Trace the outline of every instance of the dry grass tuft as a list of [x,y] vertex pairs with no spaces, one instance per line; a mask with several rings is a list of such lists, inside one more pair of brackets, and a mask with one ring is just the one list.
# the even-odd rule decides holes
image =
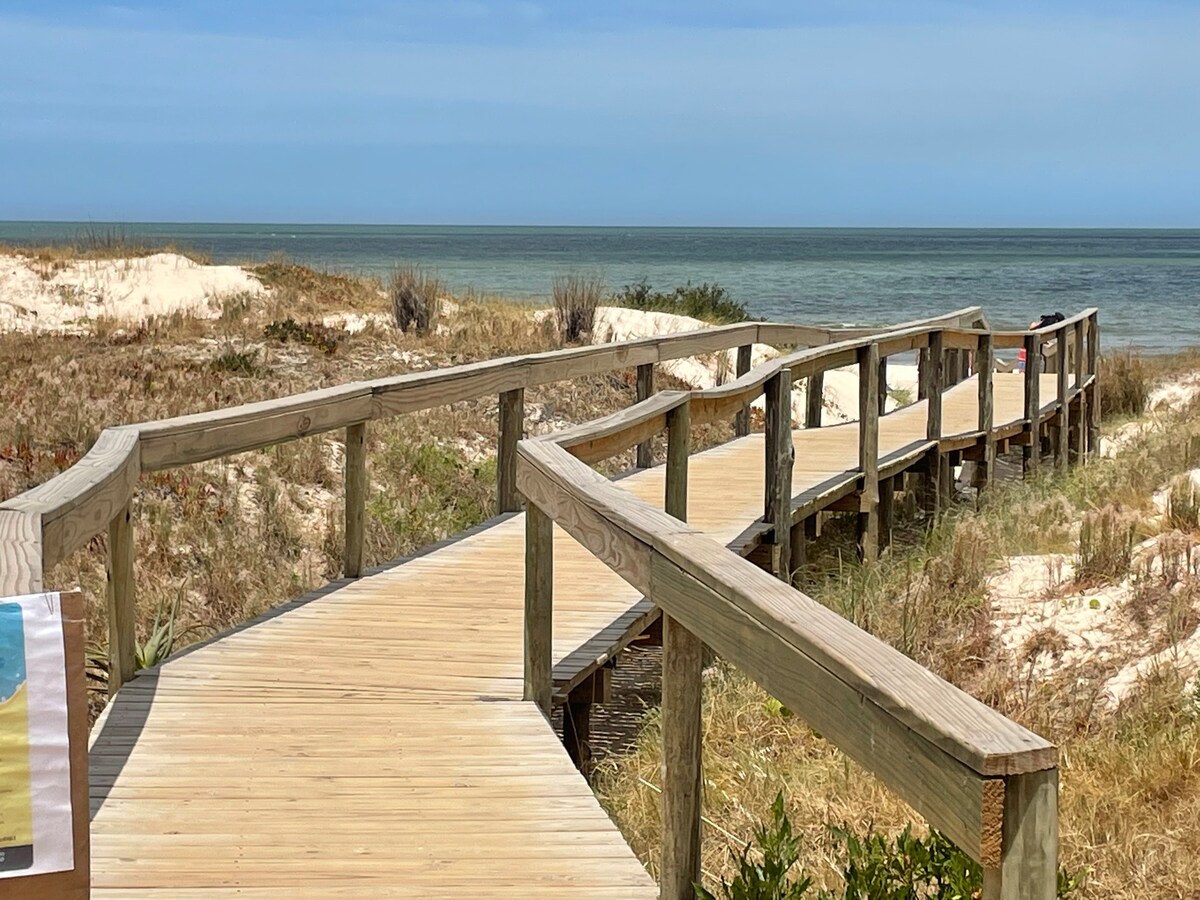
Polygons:
[[1077,579],[1082,583],[1106,583],[1120,580],[1130,572],[1137,518],[1117,505],[1109,504],[1099,509],[1085,512],[1080,525],[1079,546],[1075,570]]
[[423,335],[428,334],[437,322],[439,307],[439,298],[444,289],[440,281],[433,275],[415,266],[405,266],[397,269],[389,285],[389,292],[394,322],[402,332]]
[[1102,418],[1106,419],[1141,415],[1145,409],[1153,383],[1154,375],[1146,361],[1141,355],[1129,350],[1109,352],[1100,357],[1098,371]]
[[552,290],[555,315],[560,337],[565,343],[577,343],[590,334],[594,326],[596,310],[600,304],[605,292],[603,280],[597,275],[570,274],[554,277]]

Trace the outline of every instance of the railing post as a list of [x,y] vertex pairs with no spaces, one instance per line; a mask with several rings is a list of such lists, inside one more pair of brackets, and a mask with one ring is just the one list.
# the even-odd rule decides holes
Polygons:
[[879,415],[884,415],[886,411],[886,404],[888,391],[887,376],[888,361],[886,357],[881,357],[878,362],[877,375],[878,384],[877,389],[877,406]]
[[791,370],[783,368],[765,384],[766,413],[765,432],[765,499],[764,522],[774,525],[771,552],[771,571],[784,581],[790,581],[790,569],[791,487],[794,452],[791,424]]
[[1085,319],[1075,323],[1073,335],[1074,339],[1074,384],[1076,395],[1073,413],[1072,434],[1076,464],[1080,464],[1084,461],[1086,453],[1087,429],[1086,421],[1087,398],[1083,386],[1085,375],[1084,337],[1087,324]]
[[[742,345],[737,349],[736,376],[740,377],[748,373],[751,367],[751,359],[752,345]],[[750,418],[749,407],[744,407],[735,416],[735,436],[742,437],[749,434]]]
[[994,473],[995,454],[993,373],[994,369],[993,348],[993,338],[989,332],[979,336],[976,354],[976,367],[978,382],[978,429],[982,432],[983,456],[977,471],[976,484],[982,487],[990,486]]
[[821,426],[823,407],[823,391],[824,371],[809,376],[807,382],[805,428],[816,428]]
[[1099,380],[1099,343],[1100,339],[1097,313],[1093,313],[1088,319],[1087,366],[1088,375],[1093,378],[1091,391],[1087,404],[1087,446],[1089,455],[1096,456],[1099,452],[1099,440],[1101,413],[1101,390]]
[[108,669],[108,691],[111,698],[123,684],[133,679],[136,664],[134,578],[134,544],[130,500],[110,522],[108,532],[107,564],[106,569],[109,628]]
[[925,371],[927,414],[926,440],[936,442],[929,452],[927,484],[927,507],[935,516],[947,500],[945,487],[947,462],[940,449],[940,440],[942,435],[943,413],[944,366],[945,358],[943,350],[944,336],[942,331],[932,331],[929,335]]
[[[664,614],[662,678],[663,794],[663,842],[660,897],[675,900],[691,900],[695,895],[694,886],[700,879],[701,813],[701,746],[702,642],[675,619]],[[686,404],[669,411],[667,418],[668,439],[665,512],[685,522],[687,517],[687,485],[690,433],[690,408]]]
[[[641,402],[651,397],[654,392],[654,363],[647,363],[636,366],[636,401]],[[635,466],[640,469],[649,468],[653,465],[652,443],[649,439],[637,445]]]
[[864,561],[877,560],[879,549],[879,526],[878,517],[879,495],[878,472],[879,422],[878,374],[881,363],[878,343],[873,342],[858,349],[859,377],[859,468],[863,477],[857,526],[859,554]]
[[1024,337],[1024,346],[1026,353],[1026,363],[1023,383],[1024,389],[1024,413],[1028,442],[1023,448],[1023,466],[1025,474],[1035,473],[1039,466],[1041,446],[1040,439],[1040,335],[1034,331]]
[[1058,769],[1050,769],[1006,778],[1002,831],[1001,861],[998,868],[984,870],[982,900],[1053,900],[1057,895],[1058,845]]
[[926,399],[928,395],[928,368],[929,352],[927,346],[918,349],[917,354],[918,378],[917,399],[922,400]]
[[348,579],[361,577],[363,563],[365,511],[365,501],[367,489],[365,423],[348,425],[345,431],[344,474],[344,574]]
[[1056,469],[1061,471],[1066,468],[1069,449],[1069,405],[1067,399],[1069,363],[1066,328],[1060,328],[1057,335],[1056,374],[1056,387],[1058,406],[1056,417],[1057,429],[1055,435],[1054,460]]
[[524,428],[524,390],[520,388],[499,394],[499,408],[496,509],[498,514],[519,511],[521,507],[521,497],[516,484],[517,444],[522,436]]
[[548,718],[551,713],[552,691],[552,609],[553,587],[553,521],[531,501],[526,506],[525,589],[524,630],[524,699],[534,701]]

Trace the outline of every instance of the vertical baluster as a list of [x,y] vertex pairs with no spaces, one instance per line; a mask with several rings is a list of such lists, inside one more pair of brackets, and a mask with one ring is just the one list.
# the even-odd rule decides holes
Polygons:
[[935,517],[948,499],[946,487],[948,465],[940,448],[943,420],[944,363],[944,336],[942,331],[934,331],[929,334],[925,377],[926,385],[927,420],[926,438],[936,443],[929,451],[926,488],[926,508]]
[[772,551],[772,572],[785,581],[790,581],[790,570],[791,485],[794,448],[791,430],[791,371],[784,368],[765,384],[766,409],[765,458],[765,521],[774,525]]
[[867,562],[878,558],[879,538],[878,506],[879,501],[878,466],[879,424],[878,374],[881,364],[878,343],[872,343],[858,350],[859,376],[859,468],[863,477],[858,518],[858,544],[860,557]]
[[110,697],[134,676],[136,660],[135,624],[134,542],[130,500],[109,523],[107,557],[107,595],[109,624],[108,673],[108,689]]
[[547,717],[551,714],[552,691],[552,609],[553,587],[553,521],[533,503],[529,502],[526,507],[525,596],[524,623],[524,699],[535,701]]
[[523,435],[524,423],[524,390],[520,388],[499,394],[499,408],[496,509],[498,514],[519,511],[521,507],[521,497],[516,484],[517,444]]
[[1097,313],[1093,313],[1088,319],[1087,370],[1092,379],[1092,386],[1087,403],[1087,446],[1089,455],[1096,456],[1099,452],[1099,439],[1101,412],[1101,390],[1099,380],[1099,347],[1100,337]]
[[[739,347],[737,352],[736,373],[737,377],[747,374],[751,367],[751,345],[744,345]],[[750,418],[749,406],[742,408],[735,416],[735,435],[741,437],[749,434]]]
[[365,514],[365,500],[367,489],[365,422],[347,426],[345,432],[344,475],[344,574],[348,579],[361,577],[363,563]]
[[1024,474],[1036,473],[1039,466],[1041,449],[1040,428],[1040,353],[1041,345],[1039,333],[1033,332],[1026,335],[1024,339],[1024,346],[1026,353],[1026,364],[1024,376],[1024,416],[1028,441],[1023,448]]
[[822,422],[823,402],[823,392],[824,372],[818,372],[808,377],[807,385],[805,428],[819,428]]
[[980,487],[990,486],[994,474],[995,452],[994,422],[993,339],[990,333],[979,335],[976,357],[976,366],[978,382],[978,428],[982,433],[983,451],[976,478],[976,484]]
[[[636,366],[636,401],[640,402],[650,398],[654,392],[654,366],[652,362]],[[652,442],[648,440],[637,445],[635,467],[642,469],[651,467],[653,463]]]

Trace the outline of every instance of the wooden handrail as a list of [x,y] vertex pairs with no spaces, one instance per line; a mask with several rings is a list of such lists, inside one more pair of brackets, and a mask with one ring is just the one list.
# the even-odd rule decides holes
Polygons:
[[[788,566],[791,456],[790,376],[815,377],[852,356],[858,360],[860,392],[859,504],[860,542],[868,559],[879,545],[880,483],[896,476],[890,464],[885,475],[878,461],[879,377],[885,352],[922,348],[927,352],[927,443],[902,454],[908,466],[925,454],[935,503],[948,493],[949,465],[944,458],[941,396],[948,384],[943,359],[953,355],[955,382],[967,372],[967,351],[973,352],[979,391],[978,440],[982,484],[990,480],[996,440],[992,375],[996,332],[922,324],[786,355],[717,388],[662,396],[603,419],[518,445],[518,485],[538,517],[548,517],[662,609],[676,640],[664,640],[664,835],[662,897],[686,897],[698,873],[699,813],[693,808],[692,773],[699,771],[699,718],[690,711],[699,684],[681,685],[678,673],[690,668],[690,648],[706,642],[890,786],[984,866],[986,897],[1054,897],[1057,860],[1057,751],[1051,744],[961,691],[791,587]],[[767,393],[765,521],[772,523],[771,576],[687,526],[677,517],[660,512],[596,473],[585,463],[631,446],[681,418],[706,422]],[[1077,340],[1075,386],[1066,388],[1067,351],[1058,356],[1058,398],[1050,408],[1055,427],[1066,429],[1074,403],[1081,418],[1088,394],[1095,396],[1096,310],[1088,310],[1052,327],[1018,334],[1033,360],[1048,335]],[[1037,366],[1031,363],[1025,377],[1025,427],[1035,440],[1046,414],[1039,401]]]

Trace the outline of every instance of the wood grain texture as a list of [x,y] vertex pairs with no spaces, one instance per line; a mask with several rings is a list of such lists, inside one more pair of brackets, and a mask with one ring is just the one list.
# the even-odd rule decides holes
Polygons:
[[37,513],[14,509],[0,508],[0,597],[38,592],[42,589],[43,580],[41,515]]
[[497,469],[497,487],[496,510],[498,514],[520,510],[520,497],[516,482],[516,466],[517,462],[516,447],[524,432],[524,389],[520,388],[499,394]]
[[873,343],[859,350],[859,398],[860,420],[858,447],[858,467],[863,477],[860,499],[858,526],[858,545],[860,558],[869,562],[875,561],[879,553],[879,529],[878,514],[879,492],[879,383],[878,376],[882,363],[879,344]]
[[[744,345],[738,348],[737,354],[735,376],[739,378],[749,373],[751,366],[751,359],[752,345]],[[743,406],[737,413],[735,419],[735,436],[740,437],[746,436],[749,432],[750,422],[750,415],[748,406]]]
[[366,453],[366,423],[359,423],[346,427],[344,451],[344,548],[343,571],[346,578],[357,578],[362,574],[366,496],[368,487]]
[[524,699],[535,703],[548,717],[551,711],[552,679],[553,541],[553,523],[549,516],[531,502],[526,509],[525,594],[524,621]]
[[1091,380],[1089,394],[1086,400],[1087,426],[1087,447],[1089,456],[1097,456],[1099,452],[1099,442],[1101,407],[1101,401],[1099,379],[1099,346],[1100,336],[1098,314],[1094,313],[1087,319],[1087,372]]
[[818,428],[822,425],[824,385],[824,372],[818,372],[808,377],[807,382],[805,428]]
[[[649,399],[654,394],[654,363],[647,363],[636,367],[636,375],[635,404]],[[635,457],[635,467],[640,468],[648,468],[653,465],[652,444],[648,439],[637,443]]]
[[1024,347],[1026,354],[1026,363],[1024,377],[1024,417],[1026,421],[1026,430],[1029,440],[1023,447],[1023,467],[1026,474],[1032,474],[1038,470],[1040,461],[1040,382],[1039,375],[1041,338],[1037,332],[1025,334]]
[[694,885],[701,881],[701,750],[702,642],[676,619],[668,616],[664,619],[662,677],[663,799],[662,808],[663,830],[660,895],[663,900],[692,900],[696,895]]
[[995,415],[993,380],[994,376],[994,361],[992,339],[989,334],[981,334],[978,339],[976,362],[978,391],[978,430],[984,434],[981,458],[977,461],[980,477],[976,479],[978,485],[982,487],[990,486],[994,475],[994,468],[996,452],[993,431]]
[[1052,769],[1044,771],[1006,778],[1001,859],[998,866],[985,868],[983,894],[984,900],[1054,900],[1057,894],[1058,850],[1058,770]]
[[791,421],[791,372],[783,367],[766,386],[765,460],[764,521],[775,526],[771,540],[772,570],[778,578],[790,581],[791,576],[790,555],[790,541],[792,478],[794,455]]
[[135,549],[131,505],[127,503],[109,523],[106,565],[106,586],[108,617],[108,691],[110,697],[134,677],[136,658],[136,616],[134,566]]

